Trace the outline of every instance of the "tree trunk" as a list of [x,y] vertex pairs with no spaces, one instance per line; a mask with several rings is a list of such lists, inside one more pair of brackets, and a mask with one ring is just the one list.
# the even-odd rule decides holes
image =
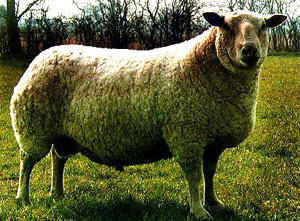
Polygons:
[[20,54],[22,53],[21,44],[20,34],[18,25],[18,21],[17,16],[15,10],[15,0],[7,0],[7,23],[8,41],[9,53],[12,54]]

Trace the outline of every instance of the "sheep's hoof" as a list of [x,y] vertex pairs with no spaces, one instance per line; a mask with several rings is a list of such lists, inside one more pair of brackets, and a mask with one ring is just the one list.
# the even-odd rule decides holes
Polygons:
[[115,169],[121,172],[123,172],[124,171],[124,167],[121,165],[117,165],[116,164]]
[[213,220],[212,216],[205,210],[203,209],[199,209],[197,210],[191,210],[190,213],[194,215],[197,220]]
[[212,198],[214,199],[210,199],[208,200],[206,199],[204,204],[205,208],[210,209],[214,208],[221,209],[225,208],[225,207],[224,203],[217,198]]
[[50,193],[50,197],[55,201],[57,201],[63,198],[63,193],[54,191],[51,191]]
[[30,203],[29,199],[27,199],[20,197],[16,197],[16,202],[19,207],[23,207],[31,205],[30,204]]

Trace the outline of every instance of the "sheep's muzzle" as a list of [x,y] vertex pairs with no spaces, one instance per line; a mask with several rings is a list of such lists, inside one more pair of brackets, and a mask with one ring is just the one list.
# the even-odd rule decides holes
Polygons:
[[259,60],[260,59],[260,55],[256,45],[253,43],[246,43],[241,49],[241,60],[245,66],[250,68],[251,67],[255,66]]

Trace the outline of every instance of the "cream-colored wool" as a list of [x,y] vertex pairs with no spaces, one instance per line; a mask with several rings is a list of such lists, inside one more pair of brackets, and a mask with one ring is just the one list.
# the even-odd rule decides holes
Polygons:
[[[190,211],[200,218],[210,218],[200,203],[198,186],[201,179],[202,160],[206,184],[205,201],[207,205],[222,205],[215,195],[212,181],[218,157],[225,148],[237,146],[248,136],[254,127],[256,102],[258,87],[258,75],[268,47],[267,31],[260,28],[265,21],[263,16],[257,14],[239,13],[226,15],[223,21],[231,28],[213,27],[198,37],[182,43],[149,51],[139,51],[97,48],[73,45],[53,47],[43,52],[33,61],[15,89],[11,102],[11,115],[14,131],[21,150],[21,171],[18,198],[26,202],[28,201],[28,184],[27,179],[34,164],[46,155],[54,144],[54,154],[64,157],[80,152],[95,161],[106,165],[119,166],[146,163],[174,156],[182,168],[188,181],[191,196]],[[237,38],[242,43],[247,40],[242,37],[249,34],[259,50],[260,58],[256,65],[248,67],[240,60]],[[62,194],[62,173],[64,162],[58,157],[53,157],[53,177],[52,192]]]

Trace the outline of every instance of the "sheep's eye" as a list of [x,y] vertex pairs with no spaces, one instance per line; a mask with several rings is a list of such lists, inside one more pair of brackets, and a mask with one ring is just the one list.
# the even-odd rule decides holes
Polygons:
[[261,27],[261,29],[264,29],[262,30],[266,29],[266,24],[264,22]]
[[228,24],[226,23],[224,23],[223,26],[226,30],[229,30],[230,29]]
[[223,28],[224,26],[224,29],[228,31],[233,32],[232,28],[227,24],[229,23],[224,23]]

